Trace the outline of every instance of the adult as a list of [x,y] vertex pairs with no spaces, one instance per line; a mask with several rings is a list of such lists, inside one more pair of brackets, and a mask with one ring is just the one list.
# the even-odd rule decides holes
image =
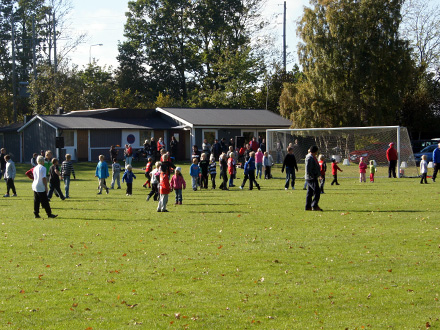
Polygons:
[[394,142],[389,143],[389,147],[386,152],[386,156],[389,163],[388,172],[388,177],[391,178],[391,174],[395,179],[396,177],[396,167],[398,158],[398,154],[396,149],[394,147]]
[[210,156],[211,144],[206,140],[208,139],[204,139],[202,145],[202,152],[206,154],[207,158],[208,161]]
[[170,147],[171,157],[175,158],[174,159],[174,161],[177,161],[178,151],[178,142],[174,135],[172,137],[171,135]]
[[110,156],[110,160],[113,161],[113,159],[117,159],[118,154],[118,150],[116,149],[114,145],[112,145],[109,151]]
[[220,142],[221,147],[221,151],[226,153],[228,149],[228,147],[226,143],[226,139],[223,137]]
[[257,152],[259,147],[259,142],[255,139],[257,138],[253,137],[251,142],[250,143],[250,148],[253,150],[251,151]]
[[197,145],[193,145],[192,150],[193,148],[193,152],[191,156],[191,162],[193,162],[193,160],[195,157],[198,161],[199,164],[201,155],[200,151],[198,149]]
[[230,140],[228,145],[229,149],[232,145],[232,148],[235,152],[235,145],[234,138],[230,138]]
[[5,148],[1,148],[0,153],[0,171],[1,177],[3,177],[5,173],[6,165],[6,161],[4,157],[6,156],[6,150]]
[[52,161],[53,155],[52,151],[48,150],[45,152],[44,165],[45,169],[46,167],[46,173],[49,173],[50,168],[52,165]]
[[250,157],[250,152],[251,154],[252,150],[249,144],[246,144],[244,153],[244,157],[246,162],[248,161]]
[[211,153],[215,154],[214,155],[215,160],[218,160],[221,153],[221,146],[218,140],[219,139],[215,139],[211,149]]
[[266,152],[266,140],[264,139],[263,138],[261,144],[260,142],[260,147],[263,153]]
[[130,144],[126,144],[125,147],[124,151],[125,159],[125,166],[132,165],[133,155],[133,150]]
[[160,137],[157,143],[157,152],[159,152],[159,154],[161,150],[165,148],[165,144],[162,137]]
[[285,189],[286,190],[288,190],[289,186],[289,182],[291,182],[291,186],[294,191],[295,187],[295,178],[296,180],[295,170],[296,168],[296,172],[298,172],[298,168],[296,158],[293,152],[293,147],[289,147],[288,149],[288,153],[287,153],[283,162],[282,168],[281,172],[283,173],[285,168],[286,172]]
[[317,159],[318,147],[315,145],[310,148],[310,151],[307,155],[305,161],[305,176],[307,187],[306,201],[305,210],[308,211],[312,210],[315,211],[322,211],[318,204],[320,199],[321,190],[319,185],[319,181],[321,176],[320,166]]
[[437,175],[437,173],[440,167],[440,143],[439,141],[438,146],[433,152],[433,157],[434,171],[433,173],[432,180],[434,183]]
[[37,161],[38,165],[34,169],[33,173],[34,179],[32,184],[32,188],[34,192],[34,214],[35,218],[40,218],[39,213],[40,204],[45,210],[49,218],[55,218],[58,216],[52,213],[51,209],[47,195],[48,191],[47,185],[46,168],[43,166],[45,161],[43,156],[38,156]]
[[158,159],[158,153],[156,152],[157,148],[156,149],[157,143],[154,138],[155,137],[151,137],[150,141],[150,145],[151,155],[154,161]]
[[283,145],[281,141],[282,140],[278,140],[278,142],[276,144],[277,159],[277,163],[281,163],[281,162],[283,158]]

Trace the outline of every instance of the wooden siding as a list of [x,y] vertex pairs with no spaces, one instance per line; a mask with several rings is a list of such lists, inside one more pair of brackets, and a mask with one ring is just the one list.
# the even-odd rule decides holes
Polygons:
[[24,136],[23,143],[23,162],[29,162],[32,157],[33,153],[38,153],[39,155],[41,150],[51,150],[55,156],[56,155],[55,140],[56,134],[56,130],[52,127],[39,120],[35,120],[34,122],[27,127],[22,131]]

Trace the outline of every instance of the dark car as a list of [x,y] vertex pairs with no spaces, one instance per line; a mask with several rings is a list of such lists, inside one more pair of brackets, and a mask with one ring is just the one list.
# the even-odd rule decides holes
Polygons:
[[[435,144],[433,144],[426,147],[419,152],[414,154],[415,161],[417,166],[419,166],[421,159],[423,155],[426,155],[427,157],[426,161],[429,163],[430,162],[433,160],[433,152],[437,147],[439,145]],[[437,143],[439,142],[437,141],[436,141]]]
[[431,139],[427,140],[415,140],[411,141],[412,148],[414,153],[418,153],[422,152],[422,150],[428,146],[432,145],[436,145],[440,142],[439,141],[438,139]]

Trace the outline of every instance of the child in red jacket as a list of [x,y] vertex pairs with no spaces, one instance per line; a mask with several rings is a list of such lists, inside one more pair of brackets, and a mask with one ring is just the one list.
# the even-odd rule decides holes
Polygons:
[[339,171],[343,172],[343,170],[341,170],[337,164],[339,163],[335,160],[337,159],[332,159],[332,174],[334,179],[333,180],[331,183],[332,186],[334,184],[339,185],[337,178],[337,172]]
[[367,164],[363,162],[363,157],[361,157],[360,160],[359,164],[360,178],[360,182],[366,182],[366,174]]
[[157,212],[169,212],[166,208],[168,200],[168,196],[172,189],[170,186],[169,178],[169,174],[165,171],[165,172],[161,171],[160,176],[160,181],[159,185],[160,189],[160,197],[158,205]]
[[176,195],[176,200],[175,204],[177,205],[178,204],[182,205],[182,189],[186,189],[186,183],[181,172],[181,168],[180,167],[176,167],[174,176],[172,177],[171,182],[171,189],[175,191]]
[[151,179],[150,174],[153,169],[153,166],[152,159],[150,156],[148,159],[147,165],[146,163],[145,175],[147,179],[145,183],[144,182],[143,187],[146,188],[148,184],[148,188],[151,188]]

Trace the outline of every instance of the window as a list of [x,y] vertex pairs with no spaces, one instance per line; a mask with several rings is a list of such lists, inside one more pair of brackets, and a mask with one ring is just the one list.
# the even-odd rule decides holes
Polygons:
[[217,131],[215,130],[203,130],[203,139],[207,139],[208,143],[213,144],[215,139],[217,138]]
[[245,144],[249,144],[253,137],[255,137],[255,131],[242,131],[242,136],[244,136]]
[[75,132],[72,130],[64,130],[62,134],[64,138],[64,146],[67,147],[71,147],[75,146]]
[[259,136],[260,137],[262,138],[260,139],[266,139],[266,131],[258,131],[257,140]]
[[140,130],[139,133],[139,140],[140,138],[139,144],[142,146],[146,140],[150,141],[150,140],[153,135],[153,131],[149,130]]

